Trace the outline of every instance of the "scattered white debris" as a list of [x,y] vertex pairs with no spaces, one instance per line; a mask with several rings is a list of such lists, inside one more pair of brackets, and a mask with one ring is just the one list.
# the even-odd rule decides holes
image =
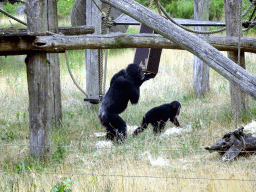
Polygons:
[[106,132],[98,132],[100,133],[95,133],[92,135],[89,136],[91,137],[105,137],[106,136]]
[[252,122],[244,126],[244,130],[247,132],[254,134],[256,134],[256,123],[253,119]]
[[149,151],[147,151],[140,155],[142,158],[146,156],[147,156],[147,158],[150,162],[152,166],[165,166],[169,165],[169,160],[165,159],[161,158],[163,157],[158,157],[157,159],[153,159]]
[[132,135],[133,133],[139,126],[131,126],[127,125],[127,135]]
[[189,125],[185,128],[178,128],[174,127],[172,128],[168,128],[165,132],[160,135],[160,138],[171,136],[177,136],[182,134],[187,133],[192,131],[192,127],[193,126]]
[[113,147],[113,145],[112,141],[98,141],[96,144],[96,146],[98,149],[103,148],[109,148]]
[[[131,126],[127,125],[127,133],[128,135],[132,135],[132,134],[136,129],[138,126]],[[99,133],[94,133],[91,135],[89,136],[92,137],[105,137],[106,136],[106,132],[97,132]]]

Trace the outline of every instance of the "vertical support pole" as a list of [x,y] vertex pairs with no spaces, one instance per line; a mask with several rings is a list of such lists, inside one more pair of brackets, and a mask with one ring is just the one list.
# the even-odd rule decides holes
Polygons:
[[[200,97],[201,96],[210,91],[209,78],[209,66],[205,64],[202,60],[195,56],[194,57],[194,66],[193,70],[194,78],[194,90],[196,95]],[[209,0],[194,0],[194,19],[199,20],[209,20]],[[197,26],[199,27],[195,27],[195,30],[201,31],[205,31],[208,30],[208,27],[203,27]],[[204,35],[200,34],[198,36],[200,37]]]
[[[224,0],[225,7],[225,11],[226,27],[227,27],[226,32],[227,36],[232,36],[239,37],[240,34],[242,38],[242,33],[241,16],[241,12],[240,8],[242,7],[241,2],[240,0],[232,1],[234,0]],[[247,104],[247,97],[245,92],[243,91],[237,86],[231,82],[230,83],[230,88],[231,104],[232,112],[236,117],[240,117],[242,114],[246,112]],[[228,58],[235,62],[236,63],[238,63],[238,51],[228,51]],[[240,66],[244,68],[245,70],[245,59],[244,52],[240,52]]]
[[[86,49],[85,53],[86,55],[86,90],[87,94],[88,92],[89,99],[94,99],[98,100],[99,98],[99,71],[98,67],[99,59],[99,50],[93,49]],[[95,1],[90,0],[86,0],[86,25],[90,25],[95,27],[95,31],[94,35],[98,35],[101,34],[101,12],[97,7],[94,3],[95,2],[98,6],[99,7],[101,7],[101,3],[102,4],[100,0],[93,0]]]
[[[52,125],[56,126],[60,126],[60,125],[62,121],[62,113],[61,96],[60,75],[59,58],[59,54],[57,53],[48,53],[47,55],[47,59],[49,63],[50,81],[51,96],[51,100],[52,104],[51,103],[52,109],[51,107],[52,113],[51,111],[52,117]],[[55,0],[47,0],[47,17],[48,31],[55,33],[58,33],[58,27],[57,6],[57,1]]]
[[[30,150],[31,156],[37,158],[41,157],[46,158],[49,156],[50,147],[49,142],[49,137],[51,121],[51,91],[49,67],[49,62],[47,62],[47,53],[34,53],[32,54],[28,54],[26,59],[27,69],[28,90],[29,94],[29,109],[30,131]],[[47,0],[26,0],[28,32],[47,32]]]

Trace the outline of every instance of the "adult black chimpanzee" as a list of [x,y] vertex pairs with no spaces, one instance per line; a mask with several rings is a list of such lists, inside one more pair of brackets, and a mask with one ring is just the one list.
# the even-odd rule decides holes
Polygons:
[[136,64],[129,64],[127,68],[120,71],[113,76],[110,83],[110,87],[106,94],[103,96],[101,104],[98,112],[98,116],[102,125],[106,128],[107,136],[106,134],[106,138],[113,141],[116,137],[117,142],[120,143],[122,142],[123,138],[126,138],[126,123],[118,114],[122,113],[127,107],[129,101],[130,99],[131,104],[137,104],[139,100],[140,94],[140,87],[144,81],[154,77],[156,74],[148,74],[144,75],[140,66]]
[[151,123],[154,127],[153,129],[154,133],[158,133],[162,131],[164,129],[166,121],[169,119],[175,126],[179,127],[180,125],[178,121],[176,116],[178,116],[180,112],[181,104],[177,101],[173,101],[172,103],[166,104],[160,105],[162,106],[155,107],[150,110],[144,115],[141,127],[139,127],[134,131],[133,136],[137,136],[138,134],[142,132],[147,128],[149,123]]

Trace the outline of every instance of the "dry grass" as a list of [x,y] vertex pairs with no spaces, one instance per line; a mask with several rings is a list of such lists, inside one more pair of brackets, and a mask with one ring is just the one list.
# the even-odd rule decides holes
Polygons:
[[[75,182],[72,186],[73,191],[243,191],[255,191],[255,155],[248,158],[240,158],[231,163],[224,163],[218,154],[205,152],[203,147],[216,141],[226,132],[234,129],[234,120],[230,114],[229,82],[211,69],[210,73],[211,92],[202,98],[197,98],[193,92],[193,55],[185,51],[163,50],[159,72],[155,79],[145,82],[141,88],[141,96],[139,104],[134,106],[130,105],[122,115],[127,124],[136,126],[140,124],[143,114],[152,107],[175,100],[181,101],[182,107],[182,112],[179,119],[183,126],[191,125],[194,132],[175,137],[161,139],[153,135],[151,127],[135,139],[129,136],[124,144],[120,146],[115,146],[111,149],[96,149],[95,144],[104,138],[89,137],[93,132],[104,131],[97,118],[97,110],[87,110],[83,101],[84,96],[75,87],[67,71],[62,53],[60,57],[63,113],[63,126],[59,129],[53,128],[51,135],[52,155],[50,162],[40,162],[33,160],[29,160],[29,146],[23,146],[29,144],[28,111],[28,100],[26,76],[24,61],[24,56],[1,58],[0,71],[0,128],[1,144],[0,149],[1,153],[0,160],[0,191],[50,191],[56,183],[61,181],[60,176],[72,178]],[[134,50],[130,49],[112,53],[108,62],[108,71],[107,82],[109,82],[113,74],[133,62]],[[70,51],[69,55],[73,72],[79,84],[85,89],[85,69],[83,65],[84,58],[83,51]],[[162,157],[170,163],[166,166],[152,166],[146,155],[141,154],[149,150],[154,158]],[[254,118],[256,105],[253,100],[249,99],[249,111],[239,124],[246,124]],[[246,54],[247,66],[249,71],[256,76],[255,59],[254,54]],[[167,127],[172,127],[172,123],[167,123]]]

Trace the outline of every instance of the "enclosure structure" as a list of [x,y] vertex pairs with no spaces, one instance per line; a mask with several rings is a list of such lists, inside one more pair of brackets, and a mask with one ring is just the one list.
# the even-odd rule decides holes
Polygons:
[[[172,22],[162,17],[132,0],[128,2],[123,0],[102,0],[102,2],[110,5],[123,12],[143,24],[149,27],[159,34],[113,34],[82,36],[74,36],[70,37],[58,34],[56,0],[43,1],[35,0],[28,0],[27,4],[28,12],[28,25],[27,32],[21,33],[4,34],[2,37],[0,52],[1,55],[14,54],[28,54],[26,61],[27,65],[29,96],[30,130],[31,136],[30,141],[31,151],[31,155],[37,157],[49,155],[49,131],[52,124],[52,119],[61,120],[61,106],[56,103],[60,103],[60,86],[58,82],[59,74],[58,60],[56,54],[50,59],[49,53],[58,53],[73,49],[100,49],[123,48],[133,47],[168,48],[186,49],[195,55],[215,70],[256,100],[256,78],[251,74],[218,51],[207,43],[208,41],[220,50],[236,51],[239,43],[241,51],[247,51],[256,52],[256,43],[254,39],[247,38],[219,37],[206,37],[200,38],[187,32],[173,24]],[[81,34],[80,28],[73,27],[73,34]],[[95,32],[89,29],[86,33],[90,33]],[[14,41],[9,38],[17,37]],[[55,106],[60,107],[55,111]],[[87,26],[90,29],[93,27]],[[53,85],[57,86],[54,89]],[[72,30],[71,28],[66,31]],[[59,99],[53,100],[59,97]]]

